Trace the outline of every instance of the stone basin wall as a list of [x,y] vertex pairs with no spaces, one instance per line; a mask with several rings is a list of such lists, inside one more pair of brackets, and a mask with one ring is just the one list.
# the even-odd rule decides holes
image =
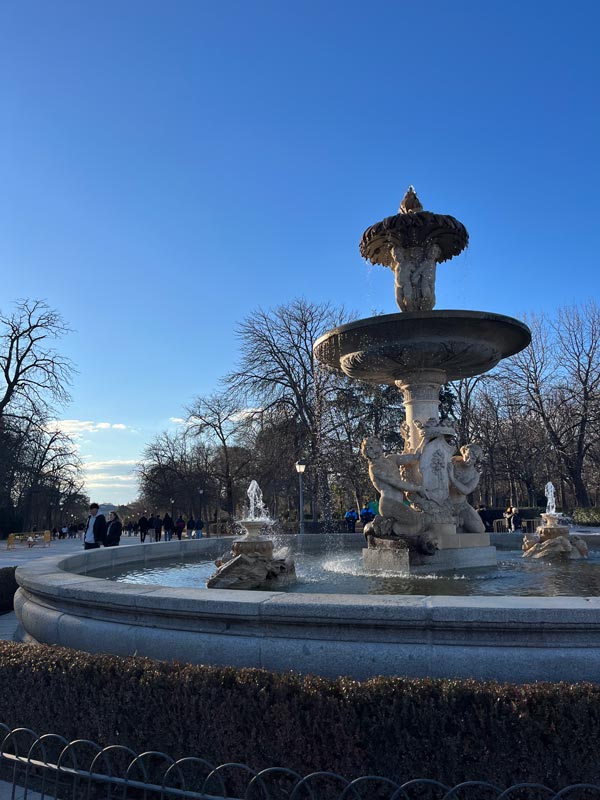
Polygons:
[[[216,557],[229,547],[231,538],[136,545],[89,551],[69,556],[56,556],[35,560],[17,569],[19,588],[14,603],[25,641],[62,645],[94,653],[135,654],[161,659],[318,674],[329,677],[349,675],[362,680],[378,675],[492,679],[517,682],[597,680],[600,670],[600,598],[558,597],[484,597],[315,595],[272,592],[173,588],[117,583],[94,577],[93,571],[130,564],[151,564],[163,559]],[[362,546],[361,537],[349,534],[345,541],[348,546]],[[312,543],[295,541],[293,546],[312,547]]]

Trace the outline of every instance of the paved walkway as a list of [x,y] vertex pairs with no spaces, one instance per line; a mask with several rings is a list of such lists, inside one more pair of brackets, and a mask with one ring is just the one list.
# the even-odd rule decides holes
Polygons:
[[[67,555],[80,552],[84,549],[82,542],[77,539],[54,540],[49,547],[44,547],[40,544],[30,548],[25,545],[19,544],[7,551],[6,541],[0,541],[0,567],[18,566],[40,558],[58,555]],[[15,611],[0,616],[0,640],[15,640],[18,627]],[[139,537],[135,536],[130,537],[126,536],[121,538],[120,546],[126,546],[139,543]],[[3,800],[4,796],[0,790],[0,800]]]

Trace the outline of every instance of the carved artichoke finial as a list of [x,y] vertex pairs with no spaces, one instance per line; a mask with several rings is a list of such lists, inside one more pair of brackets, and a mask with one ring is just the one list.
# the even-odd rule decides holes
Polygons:
[[423,206],[419,200],[414,187],[410,184],[400,204],[399,211],[400,214],[414,213],[423,210]]

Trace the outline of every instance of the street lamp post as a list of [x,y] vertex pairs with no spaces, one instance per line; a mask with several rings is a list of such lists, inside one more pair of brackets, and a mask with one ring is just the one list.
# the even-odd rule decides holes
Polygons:
[[303,486],[303,474],[306,468],[306,461],[300,460],[295,463],[296,472],[297,470],[299,477],[299,508],[300,534],[303,535],[305,531],[304,528],[304,509]]

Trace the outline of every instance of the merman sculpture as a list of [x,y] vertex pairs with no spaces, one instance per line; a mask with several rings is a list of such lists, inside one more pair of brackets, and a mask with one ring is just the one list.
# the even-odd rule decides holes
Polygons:
[[481,450],[475,443],[457,443],[454,427],[439,415],[439,388],[449,381],[478,375],[492,369],[500,360],[525,348],[532,338],[526,325],[507,316],[477,311],[434,310],[436,266],[459,254],[468,244],[468,232],[455,217],[425,211],[412,185],[402,200],[398,213],[369,227],[361,237],[360,252],[369,261],[393,270],[396,301],[401,313],[372,317],[341,326],[321,336],[313,346],[316,358],[351,377],[373,383],[394,385],[402,391],[406,420],[401,427],[405,447],[401,454],[384,454],[382,444],[372,438],[363,443],[363,455],[368,459],[371,481],[380,494],[380,514],[365,529],[368,546],[365,555],[366,565],[400,569],[415,568],[451,569],[495,563],[495,553],[479,516],[467,500],[478,484]]

